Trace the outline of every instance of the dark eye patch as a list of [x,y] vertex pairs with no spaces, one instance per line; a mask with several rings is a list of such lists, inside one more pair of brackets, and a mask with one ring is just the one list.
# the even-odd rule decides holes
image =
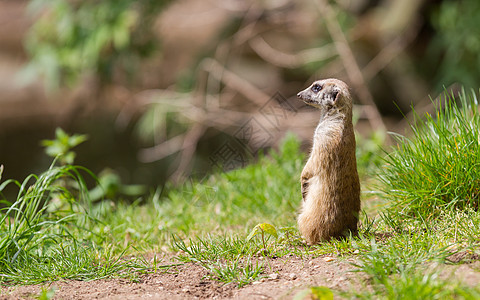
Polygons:
[[314,93],[318,93],[322,88],[323,87],[319,84],[314,84],[311,89]]

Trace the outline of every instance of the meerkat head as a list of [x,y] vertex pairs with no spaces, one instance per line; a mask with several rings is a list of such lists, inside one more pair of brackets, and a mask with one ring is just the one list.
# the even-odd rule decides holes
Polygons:
[[343,81],[331,78],[332,79],[327,79],[315,81],[311,86],[297,94],[297,97],[304,101],[308,105],[318,108],[325,112],[334,111],[342,111],[347,110],[351,111],[352,102],[348,87]]

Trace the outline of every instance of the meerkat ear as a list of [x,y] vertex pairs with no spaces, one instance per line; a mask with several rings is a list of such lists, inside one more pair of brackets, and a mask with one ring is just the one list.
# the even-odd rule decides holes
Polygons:
[[336,102],[338,98],[339,92],[339,91],[335,89],[331,91],[331,95],[334,102]]

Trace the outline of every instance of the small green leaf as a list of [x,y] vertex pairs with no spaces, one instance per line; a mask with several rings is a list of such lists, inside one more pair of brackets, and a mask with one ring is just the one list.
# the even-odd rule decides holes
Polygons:
[[303,290],[296,294],[293,300],[315,299],[322,300],[334,300],[333,293],[329,288],[322,286],[316,286],[318,287],[313,287]]
[[42,140],[41,143],[41,145],[46,147],[54,145],[55,141],[53,140]]
[[56,288],[52,288],[47,290],[46,288],[42,288],[42,289],[39,295],[38,294],[38,299],[41,300],[49,300],[53,298],[55,294],[56,290]]
[[60,157],[60,162],[64,164],[73,164],[76,154],[71,149],[87,140],[89,136],[85,135],[75,134],[71,136],[66,133],[63,129],[57,128],[55,132],[55,136],[56,136],[54,140],[42,140],[41,142],[42,146],[46,147],[45,150],[46,154],[52,157]]
[[55,136],[56,134],[56,139],[62,141],[68,140],[68,136],[64,130],[62,128],[58,127],[56,129]]
[[254,227],[254,228],[247,237],[246,241],[247,240],[248,241],[250,240],[256,235],[260,232],[259,225],[259,224]]
[[69,143],[68,143],[70,147],[74,147],[84,142],[88,139],[88,137],[87,135],[83,135],[73,134],[69,139]]
[[67,164],[73,164],[76,154],[75,152],[70,151],[66,153],[60,158]]
[[277,238],[278,236],[277,232],[274,226],[270,224],[266,223],[261,223],[256,225],[247,237],[247,241],[248,241],[254,237],[256,235],[261,232],[264,232],[273,236]]
[[328,287],[320,286],[316,286],[318,287],[314,287],[310,288],[312,294],[316,299],[323,300],[333,300],[333,293]]
[[48,156],[55,157],[59,155],[64,154],[65,150],[63,146],[58,144],[54,144],[52,145],[47,147],[45,150]]
[[262,229],[261,230],[277,238],[278,236],[276,229],[273,225],[266,223],[262,223],[257,225],[258,226]]

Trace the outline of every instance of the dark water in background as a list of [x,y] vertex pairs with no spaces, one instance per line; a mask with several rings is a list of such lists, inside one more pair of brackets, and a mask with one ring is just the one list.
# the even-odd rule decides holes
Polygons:
[[[174,172],[179,160],[179,154],[171,155],[159,161],[151,163],[140,162],[137,157],[138,150],[148,145],[142,144],[137,137],[132,126],[121,130],[115,126],[116,114],[102,114],[79,118],[67,125],[61,126],[68,134],[88,134],[88,140],[73,149],[77,154],[74,164],[82,166],[87,168],[97,175],[103,170],[107,168],[112,170],[120,176],[123,184],[139,184],[144,185],[152,191],[156,188],[164,186],[170,175]],[[1,182],[7,179],[14,179],[21,182],[30,174],[40,174],[49,167],[53,159],[45,154],[44,149],[40,144],[42,139],[54,139],[57,123],[46,121],[39,124],[13,128],[9,130],[0,131],[0,164],[4,164],[4,171]],[[211,154],[221,147],[228,135],[219,132],[215,130],[209,130],[198,144],[192,170],[192,177],[199,179],[203,178],[212,171]],[[11,186],[2,193],[10,200],[17,195],[17,189]],[[94,180],[86,177],[87,184],[92,187],[96,184]]]
[[[104,115],[85,118],[75,121],[66,126],[60,126],[69,134],[77,133],[89,135],[89,139],[73,149],[77,154],[74,164],[84,166],[96,174],[107,168],[111,169],[121,176],[123,183],[132,184],[142,184],[153,187],[162,186],[167,179],[169,166],[174,156],[152,163],[142,163],[137,160],[137,152],[142,146],[133,132],[132,127],[121,130],[114,127],[115,116]],[[30,174],[39,174],[49,167],[53,159],[45,154],[44,149],[40,144],[42,139],[54,139],[56,125],[51,122],[44,122],[34,126],[28,125],[7,130],[0,133],[0,164],[4,164],[4,170],[2,178],[2,182],[7,179],[14,179],[21,182]],[[6,193],[7,200],[16,193],[11,186]],[[94,180],[86,179],[90,186],[94,184]]]

